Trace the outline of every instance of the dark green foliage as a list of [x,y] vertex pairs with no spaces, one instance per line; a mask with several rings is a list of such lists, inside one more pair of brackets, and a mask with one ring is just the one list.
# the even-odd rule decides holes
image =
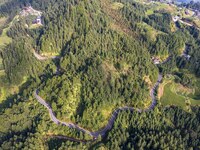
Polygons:
[[149,17],[145,19],[145,22],[155,28],[155,29],[160,30],[164,32],[170,33],[171,29],[171,20],[172,22],[171,18],[172,18],[170,14],[166,13],[158,13],[160,14],[155,13],[149,16]]
[[13,43],[7,46],[4,50],[2,54],[3,61],[5,72],[9,82],[12,84],[19,84],[23,81],[23,77],[26,76],[28,77],[31,74],[37,73],[38,70],[42,68],[37,68],[38,64],[33,56],[32,52],[32,48],[28,41],[24,39],[18,39],[18,41],[13,41]]
[[[92,8],[90,1],[80,2],[74,9],[70,15],[75,15],[70,17],[64,17],[66,13],[60,13],[59,19],[57,16],[51,16],[52,11],[46,14],[47,27],[41,37],[41,49],[47,52],[61,51],[58,49],[62,49],[62,57],[60,62],[60,66],[63,71],[63,75],[59,77],[48,78],[41,86],[41,96],[48,101],[59,118],[69,117],[70,112],[67,111],[69,110],[77,108],[77,112],[75,112],[76,118],[70,118],[74,121],[78,122],[83,126],[95,129],[99,128],[101,122],[105,120],[104,116],[100,113],[101,109],[111,105],[115,107],[119,105],[135,105],[136,107],[140,107],[144,100],[150,99],[148,85],[144,80],[145,76],[149,75],[150,79],[155,82],[156,78],[157,72],[150,59],[147,49],[139,42],[131,37],[119,34],[115,31],[111,30],[107,24],[111,23],[104,16],[100,17],[97,12],[100,12],[99,7]],[[63,38],[63,28],[71,24],[70,28],[66,28],[65,33],[69,32],[72,29],[73,34],[71,38]],[[80,91],[76,97],[73,93],[73,89],[77,88],[77,84],[74,84],[74,80],[79,81],[80,86],[78,86]],[[51,26],[52,23],[48,21],[47,17],[58,19],[56,27]],[[51,49],[43,48],[50,45],[48,41],[52,41]],[[69,108],[70,101],[74,101],[76,105],[72,104]],[[86,12],[90,12],[91,16],[86,15]],[[63,21],[60,25],[59,21]],[[100,4],[95,3],[95,6]],[[58,8],[54,7],[56,11]],[[59,11],[63,9],[60,7]],[[72,14],[74,10],[76,13]],[[91,116],[97,116],[95,118]],[[72,25],[71,18],[73,22]]]
[[199,131],[200,133],[199,126],[199,116],[200,111],[198,107],[194,108],[192,113],[187,113],[179,108],[171,107],[170,108],[166,108],[158,114],[152,112],[148,114],[128,113],[124,113],[120,114],[120,115],[115,123],[114,127],[108,134],[105,140],[105,146],[109,149],[167,149],[165,148],[174,149],[198,149],[200,145],[199,144]]
[[177,60],[177,66],[182,69],[184,68],[189,70],[195,74],[195,75],[200,76],[200,44],[200,31],[197,29],[193,27],[188,27],[186,31],[185,28],[183,31],[184,35],[183,35],[186,39],[187,49],[188,53],[191,57],[189,60],[189,61],[183,57],[178,57]]
[[[123,106],[133,106],[137,108],[143,107],[146,100],[151,100],[149,94],[149,90],[156,81],[158,74],[158,70],[151,60],[151,56],[157,56],[166,55],[171,56],[171,60],[159,66],[160,71],[164,74],[173,73],[177,75],[176,81],[186,86],[193,86],[193,80],[187,75],[174,72],[178,68],[187,69],[198,76],[200,72],[199,57],[200,37],[199,31],[194,28],[182,28],[171,34],[171,15],[164,12],[156,12],[152,15],[146,16],[147,7],[131,0],[117,0],[112,2],[120,2],[125,5],[119,12],[120,18],[122,23],[128,23],[124,26],[119,26],[114,18],[103,7],[99,1],[89,0],[24,0],[18,1],[10,1],[0,7],[0,13],[5,16],[11,13],[14,17],[16,11],[21,7],[31,4],[36,9],[43,11],[44,26],[40,28],[32,30],[25,27],[25,24],[31,24],[31,17],[28,19],[21,19],[13,24],[7,33],[14,41],[2,51],[4,69],[6,74],[4,79],[11,84],[18,84],[22,83],[24,76],[28,78],[26,83],[22,85],[20,92],[13,97],[11,97],[1,104],[0,115],[0,120],[5,123],[0,125],[0,142],[2,149],[95,149],[103,147],[110,149],[183,149],[199,148],[199,107],[193,108],[192,112],[188,113],[176,107],[164,108],[158,108],[150,112],[145,113],[129,112],[123,112],[119,114],[113,128],[102,140],[100,139],[93,143],[82,144],[75,142],[53,138],[52,135],[65,135],[72,138],[83,139],[90,139],[92,138],[76,130],[54,124],[50,119],[47,109],[39,103],[32,94],[37,89],[39,89],[39,95],[45,99],[52,107],[55,114],[60,120],[69,121],[91,130],[98,130],[106,124],[111,112],[115,108]],[[158,34],[154,41],[142,35],[137,28],[139,23],[145,22],[155,29],[165,32],[164,34]],[[37,60],[33,54],[33,47],[40,53],[55,54],[59,54],[61,58],[52,60],[42,61]],[[188,46],[191,59],[187,60],[181,56],[182,50],[185,44],[190,46]],[[122,27],[126,27],[126,31],[132,31],[139,36],[129,36]],[[151,83],[146,82],[144,77],[149,77]],[[9,13],[10,8],[14,9]],[[112,27],[117,25],[117,29]]]

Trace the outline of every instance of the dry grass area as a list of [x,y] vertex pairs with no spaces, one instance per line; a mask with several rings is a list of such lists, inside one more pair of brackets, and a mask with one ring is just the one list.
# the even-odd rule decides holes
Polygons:
[[112,3],[108,0],[101,0],[100,3],[101,1],[101,6],[104,13],[108,15],[113,21],[114,25],[115,23],[114,27],[118,27],[114,29],[121,29],[119,30],[124,32],[123,33],[129,36],[133,37],[137,37],[138,35],[134,32],[132,31],[128,25],[129,23],[124,20],[122,16],[118,10],[119,9],[113,9]]
[[149,76],[144,76],[143,79],[148,85],[149,90],[152,86],[153,86],[152,81],[151,81]]
[[105,119],[104,118],[105,122],[102,124],[106,125],[107,123],[107,122],[111,116],[112,113],[114,109],[113,105],[105,108],[103,108],[101,109],[101,113]]
[[174,87],[173,91],[178,94],[178,93],[182,93],[182,95],[186,95],[193,94],[195,93],[195,89],[189,88],[185,86],[184,86],[181,84],[175,84]]
[[160,85],[158,89],[158,93],[157,96],[159,100],[163,95],[164,93],[164,88],[167,84],[172,82],[173,81],[169,80],[167,81],[166,81],[161,84]]
[[172,22],[170,26],[171,26],[171,32],[176,32],[177,30],[177,28],[174,22]]
[[117,10],[118,10],[124,7],[124,5],[123,4],[118,2],[114,2],[112,5],[112,9]]
[[104,61],[102,65],[103,71],[104,69],[105,76],[107,80],[110,80],[111,76],[112,73],[112,76],[118,77],[119,75],[118,71],[117,70],[112,63],[108,62],[109,61]]
[[54,52],[48,52],[50,53],[46,52],[42,52],[40,55],[43,57],[50,57],[55,56],[59,56],[59,53],[57,52],[58,53]]
[[104,61],[102,64],[102,67],[105,73],[106,79],[110,79],[111,78],[111,74],[112,76],[117,78],[118,77],[122,74],[128,74],[130,67],[130,65],[125,63],[122,63],[122,67],[119,71],[119,69],[116,69],[116,68],[112,62],[110,62],[107,60],[108,61]]
[[110,23],[110,28],[115,31],[116,31],[121,34],[123,34],[124,31],[122,30],[120,26],[114,23]]
[[6,21],[7,21],[7,17],[1,17],[0,20],[0,28],[5,25]]
[[154,2],[156,3],[152,3],[148,4],[150,8],[151,9],[147,10],[146,15],[150,15],[154,13],[154,11],[162,11],[162,10],[166,12],[173,13],[175,13],[177,11],[177,7],[174,5],[164,4],[166,3]]
[[195,18],[194,21],[195,25],[199,28],[200,28],[200,18]]
[[[23,79],[22,83],[18,84],[20,85],[5,86],[0,85],[0,103],[7,99],[9,96],[19,93],[20,87],[27,81],[27,77],[25,76]],[[3,70],[0,71],[0,76],[1,76],[5,75],[5,71]]]
[[157,30],[151,26],[144,22],[140,23],[137,23],[138,28],[141,32],[141,33],[146,35],[152,38],[149,38],[153,41],[155,41],[157,36],[157,35],[162,34],[166,34],[164,32]]

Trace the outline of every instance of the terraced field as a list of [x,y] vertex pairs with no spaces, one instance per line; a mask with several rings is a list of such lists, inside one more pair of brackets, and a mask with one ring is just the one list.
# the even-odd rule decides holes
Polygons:
[[192,88],[188,88],[181,85],[182,84],[175,83],[173,80],[169,81],[168,79],[168,83],[164,85],[164,89],[162,97],[160,98],[161,104],[165,106],[170,105],[174,105],[182,107],[183,109],[187,109],[191,106],[198,105],[200,105],[200,91],[196,90],[198,89],[197,87],[200,82],[198,80],[196,83],[196,87]]

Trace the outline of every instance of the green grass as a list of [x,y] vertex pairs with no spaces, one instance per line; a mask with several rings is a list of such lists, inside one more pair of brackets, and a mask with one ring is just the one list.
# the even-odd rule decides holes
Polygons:
[[20,16],[16,15],[18,16],[15,16],[13,20],[10,22],[6,28],[4,28],[2,34],[0,36],[0,48],[3,47],[8,44],[12,42],[12,38],[11,38],[7,36],[7,32],[13,24],[18,18]]
[[114,2],[111,7],[112,7],[112,9],[118,10],[124,7],[124,5],[123,4],[118,2]]
[[[178,84],[173,81],[171,81],[171,82],[165,85],[164,90],[163,96],[161,98],[161,104],[165,106],[170,105],[174,105],[182,107],[183,109],[187,109],[188,108],[186,103],[189,102],[189,105],[192,106],[196,105],[200,105],[200,96],[199,98],[200,91],[200,87],[198,87],[196,86],[195,89],[189,89],[185,88],[182,92],[177,92],[177,89],[183,88],[179,86],[181,85],[179,84]],[[200,82],[199,82],[195,84],[197,84],[199,86],[200,86],[199,84]],[[195,97],[196,99],[193,98]]]
[[162,97],[161,98],[161,102],[164,106],[169,105],[175,105],[183,107],[183,108],[186,107],[185,100],[185,98],[172,92],[171,87],[171,83],[169,83],[165,85],[164,89],[164,93]]
[[154,11],[162,10],[166,10],[167,12],[174,13],[176,11],[176,7],[174,6],[169,6],[168,4],[157,2],[153,3],[148,5],[151,7],[147,10],[146,15],[151,15],[155,12]]
[[10,24],[8,27],[4,28],[0,37],[0,47],[2,47],[10,43],[12,40],[11,38],[7,36],[7,32],[10,28]]
[[152,36],[150,37],[154,40],[156,40],[157,35],[160,34],[166,34],[164,32],[157,30],[151,26],[144,22],[140,23],[137,24],[139,29],[143,32],[141,33],[148,34],[150,36]]
[[[19,85],[11,86],[13,85],[8,85],[4,86],[0,85],[0,103],[1,103],[5,100],[10,96],[14,94],[19,92],[20,86],[22,86],[26,81],[27,83],[28,78],[29,77],[25,76],[24,75],[23,80]],[[0,77],[5,76],[5,74],[4,70],[1,70],[0,73]]]
[[42,27],[42,25],[38,24],[33,24],[31,25],[30,25],[29,29],[34,29]]

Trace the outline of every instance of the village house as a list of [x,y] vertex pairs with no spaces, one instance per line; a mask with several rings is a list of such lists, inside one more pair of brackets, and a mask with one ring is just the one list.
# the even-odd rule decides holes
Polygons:
[[152,57],[152,60],[154,64],[159,64],[160,62],[159,58],[155,57]]
[[179,16],[175,16],[171,18],[174,20],[172,21],[176,22],[181,19],[180,18]]
[[33,24],[42,24],[41,16],[38,16],[33,22]]

